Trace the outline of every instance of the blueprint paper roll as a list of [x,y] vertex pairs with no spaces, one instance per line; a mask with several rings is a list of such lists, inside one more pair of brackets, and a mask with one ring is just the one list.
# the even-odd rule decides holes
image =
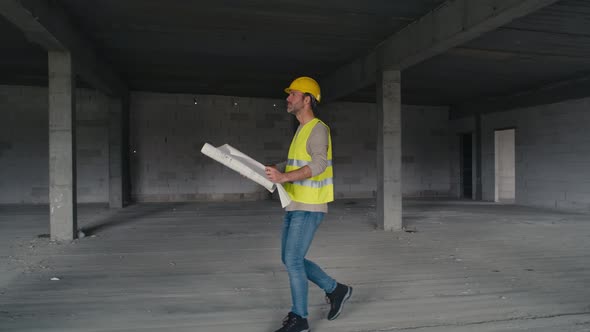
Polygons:
[[237,172],[247,178],[265,187],[269,191],[273,193],[277,187],[282,207],[286,207],[291,201],[290,197],[281,184],[275,184],[266,177],[264,165],[253,159],[245,154],[234,148],[228,144],[223,145],[219,147],[215,147],[207,143],[205,143],[200,151],[207,156],[217,161],[227,167]]

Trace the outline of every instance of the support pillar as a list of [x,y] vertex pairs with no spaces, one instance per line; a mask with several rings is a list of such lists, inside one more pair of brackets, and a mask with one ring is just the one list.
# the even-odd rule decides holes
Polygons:
[[475,195],[475,200],[479,201],[483,200],[482,172],[482,118],[481,113],[477,113],[474,118],[475,124],[476,150],[475,156],[476,158],[476,167],[475,172],[476,172]]
[[109,208],[123,208],[123,124],[124,104],[123,99],[112,98],[109,107]]
[[74,72],[71,54],[66,52],[59,52],[49,51],[48,55],[49,87],[48,91],[49,117],[49,197],[50,219],[50,235],[52,241],[68,241],[77,238],[77,214],[76,173],[75,122],[75,87]]
[[377,86],[377,124],[378,128],[377,147],[377,210],[378,226],[384,230],[397,231],[402,229],[402,202],[401,159],[402,155],[401,134],[401,72],[397,70],[386,70],[378,73]]

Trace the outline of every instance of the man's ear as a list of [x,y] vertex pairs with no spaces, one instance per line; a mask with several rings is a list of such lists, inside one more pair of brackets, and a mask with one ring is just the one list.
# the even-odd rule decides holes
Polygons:
[[307,94],[305,94],[304,97],[304,104],[308,104],[311,105],[311,96],[310,96]]

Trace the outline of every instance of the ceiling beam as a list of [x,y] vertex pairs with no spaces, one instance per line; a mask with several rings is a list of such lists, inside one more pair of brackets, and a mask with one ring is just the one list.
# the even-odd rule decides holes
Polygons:
[[440,6],[389,37],[368,54],[340,68],[335,72],[326,77],[321,79],[323,90],[323,97],[328,101],[336,100],[371,84],[375,82],[377,70],[397,69],[402,70],[440,54],[452,48],[463,44],[484,34],[507,24],[515,19],[529,14],[539,9],[557,2],[559,0],[449,0]]
[[494,50],[472,48],[460,47],[455,47],[447,52],[447,54],[458,56],[482,59],[498,60],[502,61],[511,60],[522,60],[531,59],[564,63],[581,63],[583,64],[588,62],[588,56],[576,55],[553,54],[549,52],[516,51]]
[[28,40],[39,45],[48,51],[70,52],[74,61],[76,73],[86,82],[108,95],[115,96],[124,96],[127,92],[126,85],[112,68],[101,59],[94,49],[93,45],[83,37],[72,23],[63,8],[59,7],[56,1],[40,0],[0,0],[0,14],[22,31]]
[[567,100],[586,98],[589,96],[590,86],[590,75],[586,75],[545,85],[537,88],[530,89],[509,95],[490,98],[484,98],[480,100],[452,106],[450,110],[450,119],[456,119],[471,116],[475,114],[481,114],[504,111],[509,111],[519,108],[523,108],[560,102]]

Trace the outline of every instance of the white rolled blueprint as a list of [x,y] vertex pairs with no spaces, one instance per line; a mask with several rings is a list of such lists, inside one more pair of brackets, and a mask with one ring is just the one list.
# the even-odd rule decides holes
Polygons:
[[247,178],[265,187],[269,192],[273,192],[277,189],[280,197],[281,205],[283,208],[290,204],[291,200],[287,192],[281,184],[275,184],[266,177],[265,170],[265,166],[247,155],[227,144],[217,147],[215,147],[207,143],[205,143],[201,150],[202,153],[229,168],[237,172]]

